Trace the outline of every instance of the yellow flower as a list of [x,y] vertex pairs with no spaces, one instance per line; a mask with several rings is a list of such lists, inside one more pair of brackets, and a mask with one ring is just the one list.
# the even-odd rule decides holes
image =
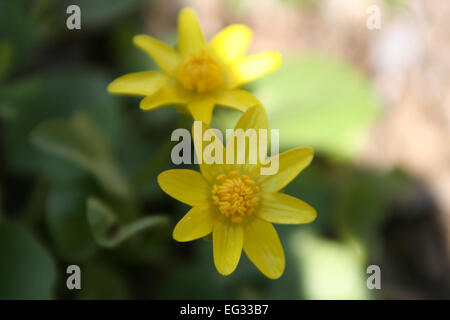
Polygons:
[[[209,235],[212,231],[214,263],[219,273],[229,275],[234,271],[239,261],[242,249],[257,268],[266,276],[273,279],[279,278],[283,273],[285,265],[284,252],[276,231],[272,223],[289,224],[303,224],[312,222],[316,217],[316,211],[308,204],[296,198],[279,192],[305,168],[312,160],[314,151],[309,148],[298,148],[279,154],[279,171],[273,175],[260,175],[262,164],[258,159],[257,164],[214,164],[200,163],[200,172],[183,169],[175,169],[162,172],[158,177],[158,182],[163,191],[172,197],[193,207],[177,224],[173,232],[173,238],[181,242],[194,240]],[[251,107],[241,118],[234,129],[267,129],[267,117],[262,107]],[[199,137],[193,129],[193,137],[198,159],[208,145],[204,140],[200,151]],[[224,158],[230,143],[229,138],[225,149],[222,144]],[[209,127],[203,123],[203,133]]]
[[225,28],[207,44],[205,40],[194,11],[190,8],[183,8],[179,15],[178,24],[179,39],[175,49],[147,35],[136,35],[133,40],[136,46],[143,50],[152,57],[163,71],[148,71],[128,74],[114,80],[108,87],[110,93],[137,95],[146,96],[140,103],[141,110],[149,110],[168,105],[185,105],[195,120],[201,120],[209,124],[212,116],[213,109],[216,104],[244,111],[250,107],[261,103],[255,97],[247,91],[236,89],[242,85],[278,68],[281,62],[281,55],[276,52],[267,52],[246,56],[251,38],[251,30],[242,25],[232,25]]

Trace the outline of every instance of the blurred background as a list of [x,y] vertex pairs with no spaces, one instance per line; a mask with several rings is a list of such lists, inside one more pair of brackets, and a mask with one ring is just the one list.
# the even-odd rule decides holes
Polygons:
[[[4,299],[154,299],[437,299],[450,298],[450,7],[449,1],[401,0],[210,0],[206,1],[118,0],[0,0],[0,297]],[[278,281],[265,278],[243,254],[236,272],[225,278],[214,269],[211,243],[205,240],[177,244],[171,237],[172,228],[189,208],[162,193],[155,179],[161,171],[174,167],[170,160],[170,134],[176,127],[190,128],[192,119],[179,115],[172,107],[146,112],[139,110],[139,98],[111,96],[105,91],[108,83],[122,74],[158,68],[148,56],[133,46],[132,36],[143,32],[175,45],[177,12],[186,5],[194,7],[208,39],[229,23],[242,23],[254,30],[251,52],[275,49],[283,53],[284,61],[280,70],[245,87],[265,103],[271,128],[280,129],[280,151],[301,145],[316,148],[315,161],[286,188],[286,192],[311,204],[318,212],[318,219],[310,225],[276,226],[286,252],[286,271]],[[231,129],[241,114],[220,107],[215,109],[212,126]],[[81,7],[81,30],[66,29],[66,8],[72,3]],[[66,267],[73,264],[81,266],[81,290],[66,289]],[[381,290],[366,289],[366,268],[373,263],[381,267]],[[369,5],[378,5],[381,11],[381,30],[369,30],[366,26]]]

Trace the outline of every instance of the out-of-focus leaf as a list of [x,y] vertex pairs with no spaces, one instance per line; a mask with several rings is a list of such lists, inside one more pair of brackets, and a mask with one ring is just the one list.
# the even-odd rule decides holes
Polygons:
[[[144,52],[134,46],[132,40],[135,35],[141,33],[142,31],[136,24],[130,23],[125,23],[121,24],[115,24],[111,32],[109,41],[111,45],[110,55],[115,59],[118,69],[118,74],[122,74],[147,70],[158,70],[159,68],[155,62]],[[166,38],[159,39],[167,43]]]
[[27,226],[34,226],[39,224],[44,215],[45,209],[46,200],[48,195],[49,186],[48,182],[41,179],[36,179],[31,188],[28,196],[26,201],[26,205],[23,211],[21,218],[21,222]]
[[0,101],[0,118],[4,119],[5,120],[10,120],[15,119],[13,118],[17,116],[17,111],[10,105],[7,103],[3,101]]
[[167,217],[158,215],[151,216],[142,218],[126,225],[121,226],[115,214],[112,210],[99,200],[94,198],[89,198],[87,204],[87,215],[89,224],[93,235],[98,244],[104,247],[112,247],[116,246],[129,238],[145,229],[157,227],[168,223]]
[[[363,144],[366,133],[378,113],[378,104],[371,91],[367,80],[353,67],[335,59],[322,57],[315,55],[306,55],[295,58],[286,59],[279,70],[257,81],[250,87],[254,89],[255,94],[264,104],[268,114],[270,129],[280,129],[280,148],[284,149],[306,145],[334,158],[347,159],[356,155]],[[231,122],[228,127],[233,127]]]
[[403,9],[407,9],[408,7],[407,3],[403,0],[384,0],[384,3],[388,8],[392,10]]
[[0,299],[50,299],[56,276],[55,266],[52,258],[47,252],[24,227],[9,222],[3,221],[0,226]]
[[71,4],[79,5],[82,17],[82,29],[86,28],[103,27],[109,23],[113,23],[122,17],[132,12],[141,6],[146,0],[130,0],[126,1],[120,0],[98,0],[94,1],[86,0],[64,0],[67,4],[66,7]]
[[12,47],[8,41],[1,41],[0,44],[0,82],[7,76],[12,63],[13,52],[13,48]]
[[410,188],[407,177],[398,172],[387,174],[374,173],[367,170],[356,170],[344,170],[338,174],[337,178],[333,215],[335,219],[335,229],[345,238],[354,238],[364,244],[370,250],[374,250],[373,246],[378,243],[377,239],[381,230],[382,225],[388,217],[388,206],[394,199],[402,198]]
[[336,189],[336,199],[335,208],[336,228],[345,236],[356,237],[361,240],[370,240],[379,229],[381,223],[385,217],[389,188],[389,180],[369,172],[348,171],[343,173],[340,178],[341,182]]
[[216,272],[212,258],[212,244],[202,240],[203,241],[196,241],[186,244],[186,249],[190,246],[194,253],[187,259],[182,259],[178,256],[172,257],[175,259],[174,267],[162,273],[165,285],[155,298],[160,299],[207,299],[213,297],[216,299],[231,299],[235,288],[231,281],[237,278],[244,281],[249,277],[238,277],[244,273],[248,276],[250,273],[246,273],[242,268],[242,262],[239,263],[239,268],[228,277],[224,277]]
[[4,149],[5,162],[11,170],[18,171],[24,174],[38,174],[52,181],[70,180],[79,176],[80,170],[75,170],[77,166],[67,166],[68,162],[42,152],[30,143],[30,133],[41,122],[57,117],[69,117],[77,110],[81,110],[90,116],[110,143],[112,150],[116,147],[121,128],[119,113],[119,106],[114,98],[106,92],[107,81],[103,75],[96,70],[80,68],[76,69],[66,68],[64,69],[55,69],[26,77],[12,83],[7,83],[1,87],[1,99],[3,104],[14,110],[14,117],[10,117],[3,125],[1,138]]
[[98,248],[93,238],[87,221],[85,209],[85,201],[86,197],[89,192],[89,187],[90,186],[80,183],[54,184],[49,193],[46,209],[46,221],[51,237],[60,256],[67,261],[74,262],[83,262],[94,254]]
[[7,50],[9,51],[8,55],[14,54],[13,59],[8,59],[8,71],[12,71],[14,69],[23,69],[28,63],[34,52],[33,47],[36,42],[36,32],[29,20],[24,17],[25,15],[22,4],[18,1],[0,1],[0,38],[2,43],[7,43],[9,48]]
[[309,299],[366,299],[370,298],[370,293],[366,286],[366,276],[365,272],[364,261],[359,253],[354,247],[347,244],[321,238],[311,233],[305,232],[303,230],[293,234],[291,239],[291,244],[295,251],[299,264],[299,279],[303,280],[302,284],[304,292],[304,298]]
[[38,126],[32,133],[32,141],[38,146],[45,150],[66,158],[76,163],[93,174],[104,188],[112,194],[126,199],[130,193],[129,187],[127,182],[117,167],[109,150],[105,139],[99,130],[86,114],[78,112],[69,121],[60,119],[48,121]]
[[[212,245],[207,241],[201,240],[183,244],[177,244],[177,246],[184,246],[183,251],[188,249],[192,252],[187,258],[173,255],[171,257],[173,267],[164,272],[164,289],[154,298],[165,299],[207,299],[213,297],[217,299],[299,299],[304,298],[299,289],[301,279],[299,273],[299,266],[296,260],[296,253],[293,248],[297,249],[297,244],[289,242],[293,230],[299,227],[303,230],[310,226],[285,226],[277,225],[276,228],[285,249],[286,261],[286,269],[282,277],[274,281],[262,275],[243,252],[237,268],[231,275],[225,277],[221,276],[214,267]],[[180,283],[185,284],[180,287]]]
[[119,272],[106,265],[97,263],[85,266],[81,266],[81,272],[82,280],[80,293],[77,299],[89,300],[96,299],[110,299],[114,300],[119,299],[129,299],[129,289],[125,281]]

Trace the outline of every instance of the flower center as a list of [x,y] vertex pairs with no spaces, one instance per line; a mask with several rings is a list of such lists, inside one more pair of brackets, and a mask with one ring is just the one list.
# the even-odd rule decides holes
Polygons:
[[207,50],[202,50],[200,53],[191,55],[185,62],[178,67],[177,72],[177,78],[186,89],[192,90],[201,93],[210,91],[218,88],[223,84],[223,79],[220,66],[217,61],[210,57],[206,51]]
[[254,181],[246,175],[239,175],[237,171],[232,171],[227,174],[229,175],[223,174],[217,176],[218,184],[214,184],[212,190],[212,198],[221,213],[228,217],[230,217],[233,222],[241,222],[245,216],[249,215],[253,212],[255,207],[258,203],[259,199],[256,195],[259,193],[259,187],[254,185]]

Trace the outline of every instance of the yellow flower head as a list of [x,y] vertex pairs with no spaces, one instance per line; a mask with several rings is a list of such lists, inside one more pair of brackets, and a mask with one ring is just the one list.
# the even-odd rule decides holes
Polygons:
[[248,92],[237,88],[244,84],[278,68],[281,62],[281,55],[276,52],[267,52],[246,56],[251,38],[251,31],[244,25],[232,25],[225,28],[207,44],[194,12],[191,8],[185,8],[179,13],[178,26],[179,37],[176,49],[172,48],[161,42],[146,35],[138,35],[134,37],[134,43],[152,57],[163,71],[148,71],[128,74],[114,80],[108,87],[108,91],[112,93],[138,95],[147,96],[141,102],[140,106],[144,111],[168,105],[185,105],[195,120],[201,120],[208,124],[211,119],[213,109],[216,104],[236,109],[245,112],[249,107],[260,104],[257,98]]
[[[303,224],[312,222],[316,217],[316,211],[308,204],[296,198],[279,192],[283,188],[301,172],[313,159],[313,150],[309,148],[298,148],[279,154],[279,171],[273,175],[261,175],[261,167],[265,165],[258,160],[255,164],[231,164],[227,163],[221,164],[200,162],[200,172],[183,169],[168,170],[159,174],[158,181],[161,188],[172,197],[193,207],[178,223],[173,232],[174,239],[178,241],[190,241],[209,235],[212,231],[214,262],[217,269],[222,275],[229,275],[236,269],[243,248],[248,257],[265,276],[275,279],[282,275],[285,265],[284,252],[276,231],[271,223],[290,224]],[[256,129],[267,129],[267,118],[262,106],[251,107],[241,118],[234,129]],[[193,130],[194,143],[199,160],[208,144],[204,140],[200,151],[196,130]],[[223,156],[231,141],[227,141],[227,146],[223,148]],[[208,129],[205,123],[202,130]]]

